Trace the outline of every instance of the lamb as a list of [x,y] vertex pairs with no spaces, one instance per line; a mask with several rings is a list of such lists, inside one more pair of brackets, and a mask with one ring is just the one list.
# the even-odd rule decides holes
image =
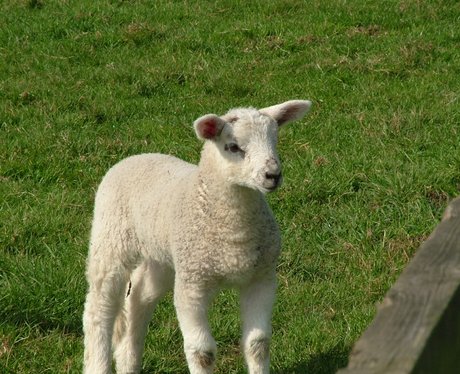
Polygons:
[[243,326],[242,346],[249,374],[269,374],[269,345],[271,337],[271,315],[275,297],[276,281],[275,269],[280,250],[280,232],[264,195],[280,186],[282,179],[280,163],[276,149],[279,126],[304,117],[312,103],[305,100],[292,100],[263,109],[245,108],[234,109],[222,116],[208,114],[194,121],[195,133],[204,143],[199,165],[193,165],[171,156],[160,154],[142,154],[124,159],[109,170],[97,190],[86,274],[89,288],[86,298],[83,322],[85,339],[84,372],[90,374],[111,373],[112,345],[117,373],[139,373],[149,320],[160,298],[170,289],[174,289],[174,303],[184,342],[185,357],[191,374],[211,374],[215,364],[216,344],[211,334],[206,314],[213,297],[221,287],[235,287],[240,291]]

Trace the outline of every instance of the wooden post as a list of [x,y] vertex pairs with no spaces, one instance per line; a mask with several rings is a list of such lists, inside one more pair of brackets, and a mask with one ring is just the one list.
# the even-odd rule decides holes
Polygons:
[[387,294],[378,309],[376,317],[354,346],[347,368],[339,370],[339,374],[455,374],[460,373],[460,198],[456,198],[448,207],[441,222],[420,248],[394,285]]

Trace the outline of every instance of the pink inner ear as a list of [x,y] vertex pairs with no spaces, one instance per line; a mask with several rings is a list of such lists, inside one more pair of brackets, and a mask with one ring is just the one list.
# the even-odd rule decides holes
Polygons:
[[300,107],[295,105],[291,105],[293,106],[290,106],[283,111],[278,119],[279,126],[287,122],[293,120],[291,119],[295,118],[296,114],[300,109]]
[[217,126],[216,122],[212,119],[208,119],[200,123],[199,128],[200,126],[200,132],[203,138],[210,139],[214,138],[216,136],[217,132]]

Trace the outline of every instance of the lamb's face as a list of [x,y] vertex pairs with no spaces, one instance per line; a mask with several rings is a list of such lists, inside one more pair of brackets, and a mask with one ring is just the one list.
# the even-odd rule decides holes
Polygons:
[[282,180],[281,167],[276,148],[278,137],[278,129],[282,124],[302,118],[310,108],[312,102],[297,100],[293,100],[274,106],[258,110],[252,108],[234,109],[221,117],[211,114],[202,117],[196,120],[194,124],[195,130],[199,138],[211,141],[213,146],[217,149],[219,168],[223,177],[230,183],[251,188],[266,193],[274,190],[280,186]]
[[221,118],[226,122],[220,136],[215,142],[223,159],[223,170],[230,183],[248,187],[265,193],[276,190],[281,184],[282,179],[280,163],[276,148],[278,137],[278,124],[272,117],[265,115],[254,109],[241,109],[231,111]]

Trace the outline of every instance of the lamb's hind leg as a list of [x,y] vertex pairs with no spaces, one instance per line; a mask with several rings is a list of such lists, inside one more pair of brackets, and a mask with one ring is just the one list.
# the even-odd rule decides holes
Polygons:
[[249,373],[252,374],[269,374],[269,347],[271,336],[271,319],[276,287],[276,279],[274,274],[270,274],[262,279],[256,281],[241,289],[241,307],[243,323],[243,335],[242,344]]
[[116,264],[116,261],[103,261],[99,258],[90,258],[88,264],[88,270],[87,274],[89,285],[89,289],[86,299],[83,320],[83,327],[85,336],[84,341],[85,346],[84,359],[84,374],[106,374],[111,373],[111,363],[112,359],[111,348],[111,344],[114,322],[117,315],[122,306],[123,302],[124,291],[127,279],[127,270],[120,264]]
[[154,309],[163,295],[172,288],[174,276],[173,270],[163,266],[155,262],[145,261],[134,271],[131,277],[131,286],[128,290],[129,294],[125,298],[125,306],[117,319],[113,339],[117,373],[121,374],[134,373],[138,373],[141,368],[143,349],[144,351],[144,342],[148,327],[149,322]]

